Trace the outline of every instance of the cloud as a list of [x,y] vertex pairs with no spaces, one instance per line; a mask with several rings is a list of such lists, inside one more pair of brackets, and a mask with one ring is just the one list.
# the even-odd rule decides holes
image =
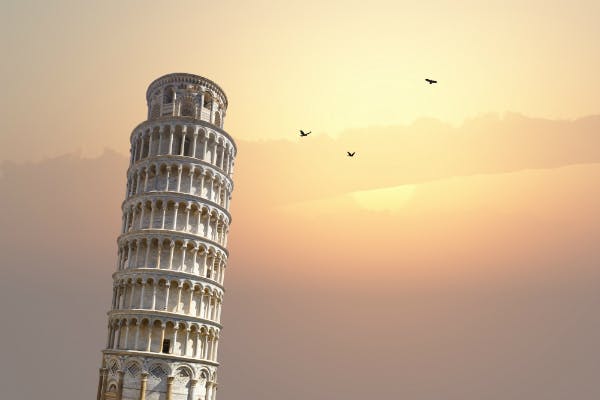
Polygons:
[[[552,168],[568,165],[600,161],[600,116],[593,116],[572,121],[561,121],[530,118],[510,112],[502,117],[495,115],[481,116],[467,121],[457,128],[432,119],[422,119],[409,126],[376,127],[348,130],[335,139],[318,134],[293,141],[238,141],[240,158],[236,165],[236,185],[252,185],[240,189],[255,193],[257,197],[252,199],[253,206],[267,206],[328,197],[344,193],[418,183],[458,176],[501,173],[529,169]],[[346,151],[357,151],[355,158],[346,157]]]

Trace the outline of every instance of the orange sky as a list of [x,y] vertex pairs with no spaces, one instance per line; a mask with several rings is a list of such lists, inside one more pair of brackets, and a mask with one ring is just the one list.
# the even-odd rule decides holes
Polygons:
[[[0,383],[12,399],[93,397],[109,305],[131,129],[146,118],[145,90],[161,74],[178,71],[204,75],[221,85],[230,100],[224,128],[237,140],[237,153],[222,338],[219,400],[242,398],[337,399],[383,398],[473,400],[598,399],[599,273],[600,205],[600,113],[598,107],[600,56],[598,49],[600,2],[507,2],[310,2],[105,2],[6,2],[0,5],[4,81],[0,107],[0,255],[0,297],[10,329],[0,331],[12,367],[2,366]],[[309,138],[297,138],[297,129],[313,130]],[[438,78],[439,85],[426,85],[424,77]],[[345,156],[347,149],[358,152],[353,160]],[[34,365],[22,354],[36,354]]]

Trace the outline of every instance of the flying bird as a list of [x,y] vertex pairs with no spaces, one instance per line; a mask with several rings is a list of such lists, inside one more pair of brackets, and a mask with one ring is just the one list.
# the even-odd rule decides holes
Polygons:
[[310,131],[306,133],[302,130],[300,130],[300,136],[303,137],[307,136],[312,132]]
[[437,83],[437,81],[435,80],[430,79],[426,78],[425,80],[430,84]]
[[354,156],[356,152],[347,152],[347,154],[349,157],[353,157]]

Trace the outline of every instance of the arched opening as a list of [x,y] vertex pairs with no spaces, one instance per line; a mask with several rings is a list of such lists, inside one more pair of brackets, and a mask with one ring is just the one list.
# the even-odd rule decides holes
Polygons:
[[142,369],[136,362],[131,362],[126,366],[125,371],[123,385],[123,390],[122,399],[135,399],[139,398],[140,376]]
[[192,377],[192,374],[190,370],[186,368],[180,368],[176,371],[172,391],[172,400],[188,400],[188,396],[190,385],[190,381]]
[[208,380],[209,375],[207,371],[203,370],[202,371],[199,378],[197,383],[196,396],[197,394],[199,400],[206,400],[207,387],[209,379]]
[[[147,392],[153,392],[166,393],[166,383],[168,372],[167,374],[168,369],[166,366],[159,364],[153,364],[149,369],[149,373],[147,387]],[[156,398],[164,398],[163,396],[157,397]]]
[[186,136],[184,144],[184,153],[182,153],[186,156],[192,157],[193,156],[192,151],[192,145],[191,138],[189,138],[186,134]]
[[175,93],[173,88],[171,87],[166,87],[163,94],[163,104],[169,104],[173,103],[175,97]]
[[213,99],[210,93],[206,92],[204,95],[204,102],[203,107],[206,108],[210,109],[212,106]]
[[104,395],[104,399],[107,400],[112,400],[117,398],[117,387],[116,383],[112,382],[114,383],[110,383]]
[[194,108],[193,101],[190,99],[185,99],[182,104],[181,109],[181,116],[189,117],[193,117],[194,115]]

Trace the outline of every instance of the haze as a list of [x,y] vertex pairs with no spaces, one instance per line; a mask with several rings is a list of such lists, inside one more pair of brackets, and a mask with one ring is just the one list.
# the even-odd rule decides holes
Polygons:
[[[218,399],[346,399],[553,400],[598,398],[600,270],[600,117],[598,107],[600,54],[597,50],[599,4],[595,2],[385,2],[204,3],[199,2],[2,2],[1,7],[3,95],[0,99],[0,255],[0,296],[4,326],[0,338],[5,345],[0,381],[7,399],[94,398],[115,266],[131,129],[146,118],[145,90],[151,81],[162,74],[179,71],[200,74],[216,81],[226,91],[230,104],[224,126],[238,143],[223,321]],[[314,131],[308,138],[298,138],[298,129]],[[440,81],[428,86],[426,76]]]

